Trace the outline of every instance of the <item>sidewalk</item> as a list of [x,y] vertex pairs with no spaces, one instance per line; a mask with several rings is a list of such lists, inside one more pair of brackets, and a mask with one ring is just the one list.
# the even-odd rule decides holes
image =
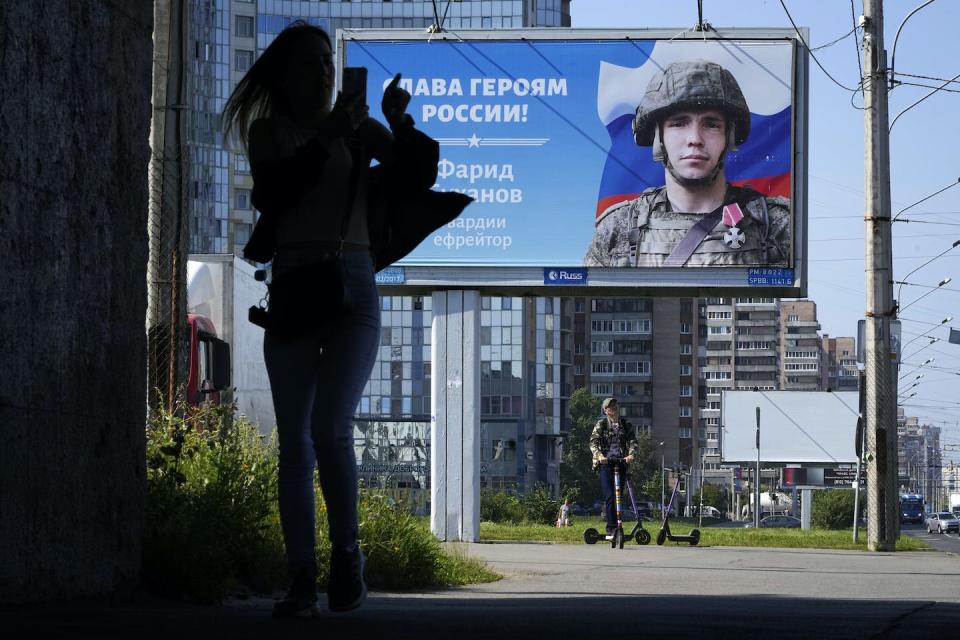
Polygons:
[[301,621],[273,621],[269,616],[271,600],[255,599],[206,608],[159,602],[109,608],[47,608],[0,612],[0,632],[4,637],[109,638],[385,638],[454,639],[531,637],[594,638],[612,632],[624,637],[785,638],[912,638],[953,637],[960,626],[960,557],[936,552],[880,554],[847,551],[636,545],[617,550],[601,545],[467,544],[468,553],[487,559],[506,579],[495,583],[428,593],[374,593],[361,611]]

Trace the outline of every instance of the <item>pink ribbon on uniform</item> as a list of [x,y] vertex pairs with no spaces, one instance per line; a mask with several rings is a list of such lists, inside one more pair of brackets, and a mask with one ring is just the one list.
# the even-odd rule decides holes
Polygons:
[[743,219],[744,215],[741,209],[737,203],[733,203],[723,207],[722,222],[726,227],[734,227]]

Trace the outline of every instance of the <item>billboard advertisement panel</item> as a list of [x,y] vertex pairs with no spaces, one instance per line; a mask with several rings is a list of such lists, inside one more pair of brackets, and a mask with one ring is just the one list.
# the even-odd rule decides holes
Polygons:
[[729,32],[716,39],[685,39],[655,32],[590,32],[554,29],[539,31],[466,32],[428,35],[410,31],[338,31],[340,65],[367,67],[371,114],[379,116],[376,98],[396,72],[404,74],[401,83],[413,96],[408,110],[418,126],[442,145],[437,189],[463,191],[476,199],[461,217],[436,232],[402,262],[405,285],[440,277],[465,283],[495,280],[508,287],[636,287],[717,290],[772,291],[781,296],[796,295],[804,288],[806,61],[791,32]]
[[724,462],[748,463],[757,459],[756,439],[758,407],[760,411],[760,460],[765,463],[810,463],[831,466],[852,464],[856,462],[855,444],[859,402],[859,392],[767,391],[724,391],[721,396],[722,458]]

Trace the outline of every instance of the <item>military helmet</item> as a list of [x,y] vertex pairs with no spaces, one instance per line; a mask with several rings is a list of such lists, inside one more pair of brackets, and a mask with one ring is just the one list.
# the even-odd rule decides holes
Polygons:
[[735,145],[741,145],[747,138],[750,131],[750,112],[742,92],[735,78],[729,71],[718,64],[704,60],[689,60],[672,63],[653,76],[636,111],[633,128],[636,143],[641,146],[652,146],[656,127],[661,120],[674,112],[686,109],[697,109],[714,108],[725,112],[734,126]]

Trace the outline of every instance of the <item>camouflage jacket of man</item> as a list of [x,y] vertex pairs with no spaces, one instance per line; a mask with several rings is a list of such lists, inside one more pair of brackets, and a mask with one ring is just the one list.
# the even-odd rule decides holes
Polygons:
[[[706,214],[673,212],[664,186],[646,190],[637,198],[614,205],[598,217],[593,238],[584,260],[585,266],[636,267],[661,267],[676,246]],[[737,187],[730,185],[723,204],[737,203],[744,216],[735,226],[743,233],[743,244],[735,249],[724,241],[728,226],[719,221],[699,244],[682,266],[757,266],[790,267],[792,240],[792,218],[789,199],[777,196],[765,196],[748,187]]]
[[[593,462],[593,471],[597,470],[600,464],[599,459],[600,455],[607,456],[614,433],[608,418],[604,417],[597,421],[592,431],[590,439],[590,446]],[[632,454],[635,458],[638,451],[639,444],[634,426],[621,416],[619,422],[619,446],[623,459]]]

